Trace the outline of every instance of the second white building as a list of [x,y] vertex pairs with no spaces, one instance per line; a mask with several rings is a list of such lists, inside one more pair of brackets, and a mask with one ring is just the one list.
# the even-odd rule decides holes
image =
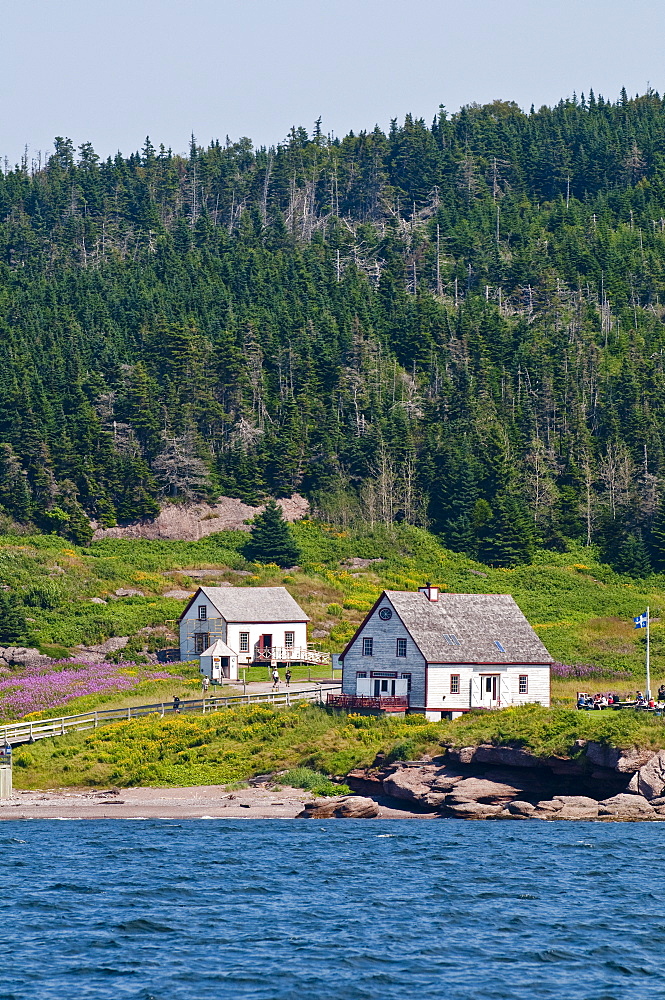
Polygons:
[[550,669],[552,658],[510,594],[457,594],[442,592],[429,584],[416,592],[384,591],[342,653],[343,669],[342,696],[331,696],[330,703],[351,711],[364,708],[425,713],[429,719],[453,718],[474,708],[494,709],[531,702],[550,705]]

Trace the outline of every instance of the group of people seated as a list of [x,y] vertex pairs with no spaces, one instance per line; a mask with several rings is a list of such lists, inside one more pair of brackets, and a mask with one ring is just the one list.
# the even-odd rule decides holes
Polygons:
[[626,704],[638,708],[657,708],[665,705],[665,682],[659,688],[656,697],[648,697],[641,691],[637,691],[635,697],[628,695],[622,698],[616,693],[599,693],[592,695],[582,692],[578,692],[577,709],[601,709],[622,704]]
[[621,699],[619,695],[615,693],[599,693],[592,695],[581,692],[578,695],[577,705],[578,709],[600,709],[621,703]]

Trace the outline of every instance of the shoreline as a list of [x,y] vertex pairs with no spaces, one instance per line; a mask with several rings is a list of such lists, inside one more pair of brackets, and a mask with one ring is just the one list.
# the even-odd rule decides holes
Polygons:
[[[160,787],[134,787],[123,789],[94,790],[74,788],[40,791],[15,790],[10,798],[0,800],[0,820],[21,820],[44,819],[56,820],[143,819],[296,819],[313,797],[311,792],[286,786],[256,787],[234,790],[221,785],[164,788]],[[413,819],[435,819],[435,815],[392,806],[381,801],[378,805],[378,818]]]

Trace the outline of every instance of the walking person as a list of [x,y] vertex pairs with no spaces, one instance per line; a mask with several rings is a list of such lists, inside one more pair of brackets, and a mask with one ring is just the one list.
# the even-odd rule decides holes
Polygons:
[[290,682],[292,675],[291,669],[288,665],[285,672],[285,676],[286,686],[288,689],[290,686]]
[[210,683],[208,676],[204,676],[202,681],[202,685],[203,695],[205,697],[209,689]]
[[272,690],[278,690],[279,688],[280,679],[278,671],[276,667],[272,670],[272,679],[273,681]]
[[181,700],[178,696],[174,696],[173,703],[173,712],[179,714],[180,712],[180,706]]

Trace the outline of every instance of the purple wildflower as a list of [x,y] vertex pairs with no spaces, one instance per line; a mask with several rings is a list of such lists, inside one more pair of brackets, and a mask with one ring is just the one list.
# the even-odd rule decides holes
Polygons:
[[82,696],[112,692],[129,692],[145,681],[182,679],[164,671],[149,670],[129,662],[111,663],[93,663],[82,660],[66,660],[44,665],[27,666],[0,678],[0,715],[6,718],[19,718],[32,713],[57,707]]
[[554,662],[551,668],[553,678],[554,677],[565,679],[584,679],[598,677],[622,679],[626,679],[632,676],[628,670],[609,670],[603,666],[585,663],[570,664],[566,664],[559,662]]

